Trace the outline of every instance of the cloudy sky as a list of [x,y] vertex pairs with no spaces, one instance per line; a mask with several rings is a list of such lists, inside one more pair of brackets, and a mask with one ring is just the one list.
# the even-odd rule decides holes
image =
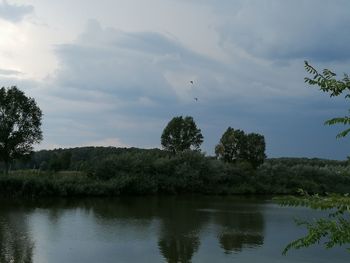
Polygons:
[[318,69],[329,68],[341,74],[350,71],[350,0],[219,0],[25,0],[0,0],[0,86],[16,85],[37,101],[44,114],[43,124],[44,140],[36,149],[90,145],[128,146],[151,148],[160,146],[160,137],[163,129],[172,117],[182,115],[193,116],[205,138],[202,149],[210,155],[227,126],[264,135],[267,143],[267,156],[272,157],[291,156],[345,159],[349,154],[350,138],[335,139],[336,134],[344,127],[330,127],[322,125],[326,119],[347,114],[348,105],[343,98],[331,98],[314,87],[309,87],[302,81],[306,75],[302,61],[307,60]]

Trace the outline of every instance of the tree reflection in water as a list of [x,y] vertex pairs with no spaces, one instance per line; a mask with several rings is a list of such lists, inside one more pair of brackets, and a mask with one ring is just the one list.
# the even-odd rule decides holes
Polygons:
[[243,206],[237,206],[237,208],[232,210],[223,211],[222,213],[218,213],[216,217],[216,221],[221,229],[218,237],[220,245],[224,250],[226,252],[224,253],[241,252],[244,247],[250,248],[257,247],[262,245],[264,241],[264,218],[262,214],[257,206],[250,204]]
[[0,213],[0,263],[33,263],[33,255],[34,243],[31,239],[28,233],[28,226],[25,217],[23,217],[23,213],[18,213],[2,209]]
[[209,218],[198,211],[198,202],[194,199],[181,199],[173,197],[162,203],[159,211],[161,219],[161,226],[158,244],[161,253],[168,263],[186,263],[190,262],[195,252],[198,250],[200,243],[199,233],[204,224],[207,223]]
[[240,232],[234,233],[235,232],[231,233],[222,233],[219,237],[219,241],[221,245],[221,246],[225,251],[225,253],[240,252],[241,252],[244,246],[251,247],[259,246],[263,244],[263,236],[247,233],[238,233]]
[[215,225],[213,234],[218,237],[220,246],[224,249],[225,253],[240,252],[243,248],[250,247],[257,247],[262,245],[264,240],[264,218],[258,205],[248,199],[223,198],[197,197],[198,198],[186,200],[179,198],[174,198],[169,203],[169,199],[164,203],[164,207],[160,207],[161,228],[158,245],[163,257],[170,263],[184,263],[191,262],[193,256],[199,248],[200,244],[200,232],[211,223]]
[[199,240],[198,236],[187,236],[179,234],[166,237],[162,237],[158,242],[159,248],[164,258],[170,263],[184,263],[191,262],[192,257],[194,253],[198,250],[199,244]]

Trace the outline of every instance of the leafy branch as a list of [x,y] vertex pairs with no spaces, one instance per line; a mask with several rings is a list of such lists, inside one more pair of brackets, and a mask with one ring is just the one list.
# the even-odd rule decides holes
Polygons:
[[[310,195],[302,190],[300,190],[301,196],[299,197],[291,196],[275,198],[278,203],[283,206],[303,206],[321,210],[331,210],[327,218],[318,219],[313,222],[303,221],[298,220],[296,221],[299,226],[305,226],[308,232],[306,236],[293,241],[286,246],[282,253],[285,255],[291,248],[298,249],[320,243],[321,239],[325,239],[324,244],[325,248],[331,248],[335,246],[341,246],[345,244],[350,244],[350,223],[349,219],[350,213],[350,198],[347,193],[346,195],[329,194],[325,196],[314,195]],[[350,252],[350,248],[346,249]]]
[[[322,73],[318,72],[313,66],[311,66],[306,60],[304,65],[305,69],[312,77],[305,77],[304,81],[310,85],[318,85],[321,91],[329,93],[331,97],[340,95],[343,93],[347,93],[344,98],[350,98],[350,80],[349,75],[344,73],[343,78],[337,80],[337,74],[328,69],[323,69]],[[350,119],[349,115],[344,117],[339,117],[328,120],[324,123],[327,125],[341,124],[346,125],[350,124]],[[350,128],[337,134],[337,138],[345,137],[350,131]]]

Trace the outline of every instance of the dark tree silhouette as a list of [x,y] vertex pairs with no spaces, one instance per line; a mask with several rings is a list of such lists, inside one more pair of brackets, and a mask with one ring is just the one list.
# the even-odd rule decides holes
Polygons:
[[263,163],[266,158],[265,151],[265,141],[264,136],[256,133],[245,134],[243,130],[236,130],[230,127],[229,127],[222,136],[218,145],[216,146],[215,151],[216,155],[218,158],[227,162],[246,161],[250,163],[254,169]]
[[223,160],[227,162],[235,162],[236,160],[243,159],[245,156],[246,144],[246,138],[245,133],[241,130],[236,130],[230,127],[228,127],[228,128],[222,136],[219,143],[215,148],[215,152],[218,158]]
[[246,142],[247,140],[246,147],[247,145],[246,154],[246,158],[249,163],[256,169],[259,165],[263,164],[265,159],[266,159],[265,150],[266,146],[264,136],[256,133],[251,133],[246,136],[247,138]]
[[198,129],[192,117],[188,116],[184,118],[182,116],[178,116],[173,118],[167,125],[164,130],[161,137],[161,143],[163,148],[175,154],[179,152],[183,152],[183,151],[192,149],[199,150],[200,146],[203,141],[203,137],[200,129]]
[[28,97],[21,91],[17,87],[13,86],[14,87],[6,88],[2,87],[0,90],[0,161],[3,161],[5,165],[5,173],[8,173],[10,162],[16,159],[22,158],[29,155],[33,149],[33,144],[42,141],[42,136],[41,125],[42,113],[40,109],[33,98]]

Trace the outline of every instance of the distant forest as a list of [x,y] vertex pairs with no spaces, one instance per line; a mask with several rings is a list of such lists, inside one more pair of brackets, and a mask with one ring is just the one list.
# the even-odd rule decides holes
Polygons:
[[228,163],[213,157],[207,156],[197,151],[185,151],[174,155],[165,150],[155,149],[121,148],[109,147],[83,147],[77,148],[36,151],[27,161],[17,161],[12,164],[9,175],[0,175],[0,192],[4,195],[21,195],[34,196],[47,195],[60,196],[93,195],[97,196],[126,194],[189,193],[216,194],[296,194],[299,188],[311,193],[345,193],[350,192],[350,167],[346,161],[300,158],[280,158],[266,159],[264,163],[255,169],[247,162],[240,162]]
[[[96,147],[90,146],[88,147],[84,147],[68,148],[64,149],[60,148],[52,150],[42,150],[34,152],[29,158],[22,160],[18,160],[13,163],[11,167],[12,170],[37,169],[44,171],[61,171],[63,170],[89,172],[94,171],[98,163],[111,157],[139,156],[143,154],[156,157],[165,157],[169,156],[169,152],[156,148],[152,149],[128,148],[106,147]],[[269,158],[265,160],[264,166],[277,166],[307,166],[325,168],[337,167],[342,170],[349,165],[349,161],[345,160],[333,160],[317,158],[302,158],[282,157],[280,158]],[[3,163],[0,162],[0,170],[3,169]],[[213,156],[209,156],[208,159],[217,159]]]

